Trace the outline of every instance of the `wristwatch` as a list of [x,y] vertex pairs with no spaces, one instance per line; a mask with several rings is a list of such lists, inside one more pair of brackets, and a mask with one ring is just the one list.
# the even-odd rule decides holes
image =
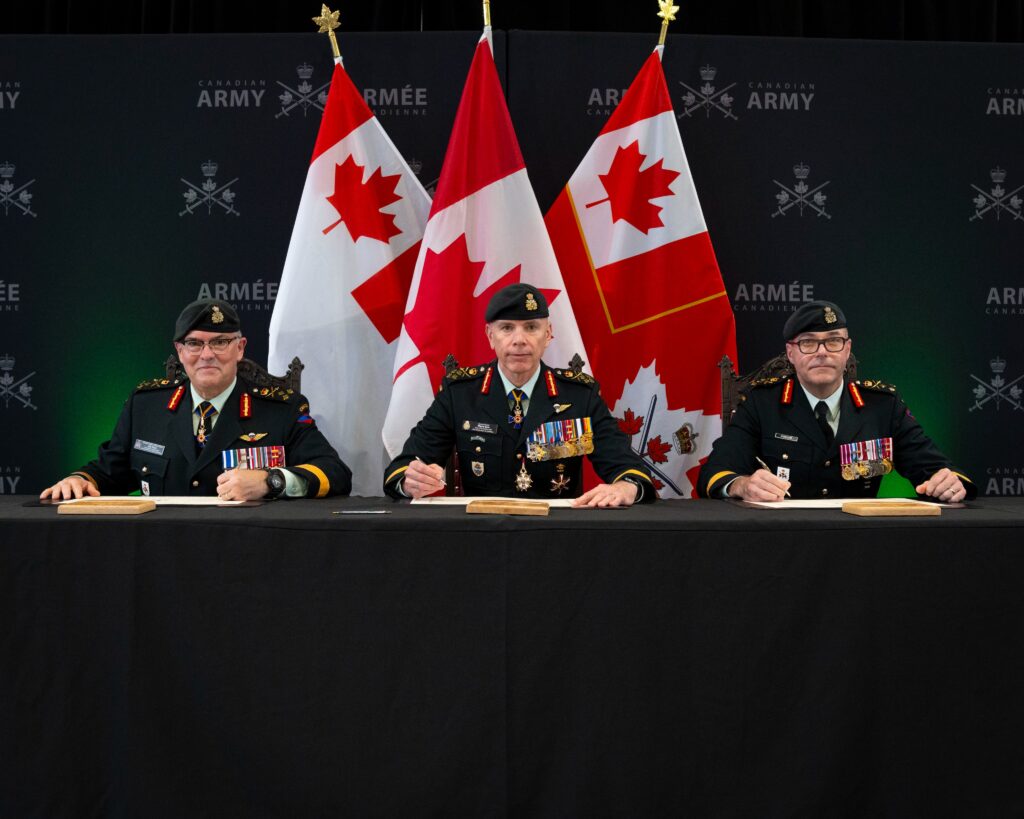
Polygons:
[[268,489],[265,497],[272,498],[276,498],[282,495],[286,487],[286,482],[284,474],[279,468],[268,469],[266,481]]

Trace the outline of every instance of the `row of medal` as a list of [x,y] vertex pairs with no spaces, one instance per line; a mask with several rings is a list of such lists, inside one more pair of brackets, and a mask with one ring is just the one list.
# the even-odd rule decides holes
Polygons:
[[840,445],[841,477],[846,480],[854,480],[877,477],[887,474],[893,470],[892,455],[892,437],[855,442]]
[[226,450],[221,453],[222,465],[224,469],[240,468],[245,469],[267,469],[286,466],[285,455],[285,447],[281,445],[256,447]]
[[588,416],[581,418],[568,418],[561,420],[547,422],[533,431],[527,439],[527,458],[532,461],[545,461],[591,454],[594,448],[591,420]]

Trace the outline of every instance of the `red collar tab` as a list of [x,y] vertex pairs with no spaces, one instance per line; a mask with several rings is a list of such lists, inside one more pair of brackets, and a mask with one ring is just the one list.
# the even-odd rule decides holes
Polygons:
[[176,411],[185,393],[185,386],[181,385],[173,393],[167,405],[167,409],[170,411]]
[[780,403],[784,405],[789,405],[792,403],[794,386],[794,380],[791,378],[785,382],[780,399]]
[[242,419],[249,419],[252,415],[252,405],[251,396],[246,392],[242,392],[240,396],[239,413],[239,417]]
[[558,396],[558,388],[553,373],[548,369],[544,374],[547,387],[547,390],[549,397],[554,398]]
[[480,388],[480,393],[485,395],[489,393],[494,368],[490,367],[487,370]]
[[848,391],[855,407],[859,409],[863,407],[865,403],[855,382],[850,381],[848,385]]

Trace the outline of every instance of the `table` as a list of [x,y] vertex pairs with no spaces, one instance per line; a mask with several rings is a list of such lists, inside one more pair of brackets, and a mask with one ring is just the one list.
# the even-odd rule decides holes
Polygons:
[[[57,516],[55,508],[23,507],[27,497],[0,497],[0,816],[299,816],[1007,816],[1024,814],[1024,499],[987,499],[928,518],[858,518],[835,511],[760,511],[718,501],[675,501],[618,511],[556,511],[546,518],[480,516],[377,499],[282,501],[241,509],[164,509],[131,518]],[[388,514],[332,515],[340,509],[386,509]]]

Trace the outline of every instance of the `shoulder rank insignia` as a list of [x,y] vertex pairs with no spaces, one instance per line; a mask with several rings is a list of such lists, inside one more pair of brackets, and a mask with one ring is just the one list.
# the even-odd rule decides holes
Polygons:
[[579,372],[569,369],[564,370],[560,369],[553,369],[549,372],[553,373],[558,377],[575,383],[579,383],[589,385],[593,385],[597,383],[596,379],[584,372]]
[[172,381],[166,378],[158,378],[144,381],[139,383],[135,388],[136,392],[170,387],[179,385],[180,379]]
[[445,376],[445,380],[451,382],[471,379],[484,375],[489,368],[485,365],[465,367],[456,367],[447,372]]
[[266,399],[284,402],[292,400],[295,394],[293,389],[274,386],[269,387],[252,387],[251,395]]
[[855,384],[860,387],[873,391],[887,393],[891,394],[896,392],[896,386],[875,380],[859,380],[851,383],[851,387]]

